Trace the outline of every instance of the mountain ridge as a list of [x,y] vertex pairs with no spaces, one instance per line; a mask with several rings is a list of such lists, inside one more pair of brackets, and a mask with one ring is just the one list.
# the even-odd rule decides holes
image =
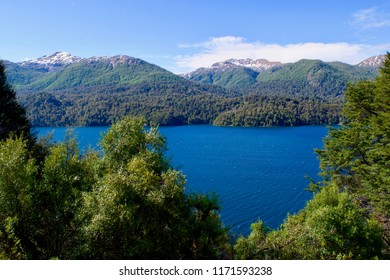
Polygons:
[[40,58],[17,63],[7,62],[7,74],[10,82],[19,93],[50,90],[48,91],[68,91],[73,89],[78,92],[86,90],[91,87],[99,87],[132,85],[147,81],[159,82],[166,81],[180,81],[182,78],[157,65],[152,64],[140,59],[125,55],[108,56],[84,58],[77,57],[65,52],[57,52],[52,55],[44,56]]
[[[230,59],[212,64],[212,67],[203,67],[182,75],[186,79],[208,84],[215,84],[227,88],[241,88],[250,87],[260,82],[264,82],[273,80],[288,81],[295,81],[300,80],[312,83],[314,77],[322,71],[330,75],[338,75],[342,83],[355,82],[362,79],[371,79],[377,75],[377,70],[386,57],[383,55],[369,58],[355,65],[352,65],[340,62],[324,62],[320,60],[302,59],[293,63],[270,62],[264,59],[258,60],[245,59],[241,60]],[[266,67],[253,67],[251,63],[254,61],[265,62]],[[249,61],[246,63],[233,63],[237,61]]]

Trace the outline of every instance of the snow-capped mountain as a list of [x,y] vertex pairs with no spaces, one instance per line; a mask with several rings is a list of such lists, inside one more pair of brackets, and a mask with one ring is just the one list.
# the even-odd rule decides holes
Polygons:
[[[345,64],[338,62],[324,62],[319,60],[307,59],[303,59],[297,62],[293,63],[284,64],[280,62],[271,62],[265,59],[230,59],[215,63],[210,67],[207,68],[203,67],[182,75],[186,79],[206,84],[218,85],[227,88],[239,89],[251,86],[259,83],[281,81],[296,82],[297,80],[304,81],[311,85],[314,79],[319,86],[325,81],[330,84],[337,81],[337,77],[342,77],[342,82],[338,81],[340,84],[344,84],[355,79],[359,80],[370,79],[377,74],[377,69],[386,57],[382,55],[371,57],[357,65],[351,65],[345,68]],[[345,90],[345,86],[337,89],[340,95]],[[318,72],[320,70],[329,74],[326,77],[322,74]]]
[[211,67],[206,68],[206,67],[199,68],[194,71],[187,73],[181,75],[188,79],[190,79],[200,74],[209,73],[220,73],[228,71],[237,70],[247,68],[259,73],[265,71],[269,69],[277,66],[281,66],[283,64],[280,62],[271,62],[265,59],[252,59],[249,58],[245,59],[230,59],[212,64]]
[[82,58],[72,55],[66,52],[55,52],[54,54],[50,55],[46,55],[36,59],[27,60],[20,63],[19,64],[23,66],[32,66],[45,68],[49,68],[49,69],[61,67],[76,63],[82,60]]
[[260,72],[267,70],[273,67],[282,65],[282,63],[280,62],[271,62],[265,59],[252,59],[249,58],[245,59],[230,59],[212,64],[211,67],[205,68],[207,67],[203,67],[191,72],[183,75],[186,76],[191,76],[191,73],[202,71],[219,71],[221,72],[233,69],[241,68],[244,67],[249,68],[255,71]]
[[377,55],[379,56],[374,56],[364,60],[358,64],[357,65],[357,66],[366,67],[380,67],[383,63],[385,59],[386,56],[384,55]]
[[[96,85],[96,79],[101,79],[102,84],[107,83],[115,84],[120,76],[122,81],[129,81],[133,79],[132,74],[137,73],[137,77],[150,78],[138,73],[152,72],[162,76],[168,75],[168,71],[156,65],[151,64],[143,60],[125,55],[107,56],[96,56],[88,58],[77,57],[66,52],[57,52],[50,55],[46,55],[36,59],[32,59],[17,63],[7,62],[8,79],[19,89],[31,90],[30,83],[41,90],[47,87],[64,90],[70,87],[63,81],[74,81],[71,86],[79,86],[81,77],[83,81],[83,87]],[[309,74],[310,77],[320,69],[330,71],[332,77],[341,75],[346,81],[350,78],[363,79],[368,79],[377,74],[377,68],[385,60],[385,55],[379,55],[367,59],[356,65],[352,65],[348,68],[344,67],[342,63],[327,63],[316,60],[304,60],[293,63],[285,64],[264,59],[230,59],[215,63],[209,67],[204,67],[180,76],[190,81],[232,89],[240,89],[254,85],[260,82],[294,80],[299,76],[301,80],[305,80]],[[181,78],[170,73],[169,79],[180,81]],[[82,73],[92,73],[97,76],[82,77]],[[92,79],[91,84],[85,83],[86,79]],[[81,73],[76,75],[73,73]]]
[[46,55],[36,59],[32,59],[17,63],[22,66],[34,68],[45,69],[51,71],[69,66],[76,63],[83,62],[89,63],[98,61],[110,64],[114,67],[115,65],[120,64],[137,64],[142,63],[143,60],[132,57],[125,55],[119,55],[110,57],[108,56],[96,56],[88,58],[82,58],[71,54],[66,52],[56,52],[51,55]]
[[69,92],[94,91],[110,88],[119,87],[123,90],[123,87],[143,82],[170,81],[187,82],[187,81],[160,67],[140,59],[124,55],[83,58],[75,56],[65,52],[56,52],[56,53],[38,58],[18,63],[7,63],[7,78],[18,92],[45,91],[65,91]]

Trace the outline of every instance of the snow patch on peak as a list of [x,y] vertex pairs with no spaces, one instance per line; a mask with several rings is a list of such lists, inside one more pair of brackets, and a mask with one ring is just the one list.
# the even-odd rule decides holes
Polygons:
[[34,68],[43,69],[47,71],[53,71],[57,69],[63,68],[76,63],[81,62],[91,63],[92,62],[102,62],[111,64],[113,68],[118,64],[141,64],[143,61],[139,59],[125,55],[107,56],[96,56],[88,58],[83,58],[72,55],[70,53],[61,51],[50,55],[46,55],[36,59],[32,59],[28,60],[18,63],[18,64],[22,66],[26,66]]
[[271,68],[283,65],[281,62],[271,62],[265,59],[253,59],[248,58],[244,59],[230,59],[223,61],[217,62],[213,64],[208,68],[203,67],[199,68],[194,71],[180,75],[183,77],[190,79],[196,75],[208,72],[210,73],[217,72],[222,72],[235,69],[244,68],[248,68],[254,71],[259,72],[265,71]]
[[39,58],[35,59],[28,60],[21,63],[22,65],[31,64],[36,64],[45,66],[56,65],[56,66],[73,64],[82,60],[82,58],[75,56],[72,55],[66,52],[55,52],[54,54],[50,55],[46,55]]
[[259,72],[267,70],[270,68],[281,65],[283,64],[280,62],[271,62],[265,59],[253,59],[247,58],[245,59],[230,59],[223,61],[215,63],[210,67],[210,69],[217,70],[227,70],[237,68],[246,67]]
[[250,68],[253,70],[258,71],[264,71],[270,68],[281,65],[283,63],[279,62],[271,62],[265,59],[253,59],[248,58],[244,59],[230,59],[225,62],[228,62],[238,66]]
[[107,63],[109,63],[114,66],[118,64],[139,64],[143,61],[142,60],[132,57],[125,55],[115,55],[117,56],[113,56],[109,57],[110,56],[93,57],[86,59],[87,61],[92,62],[96,62],[101,61]]
[[214,69],[218,69],[233,68],[238,68],[237,65],[234,64],[228,61],[220,61],[222,62],[217,62],[213,64],[212,64],[210,68]]
[[383,63],[386,57],[386,55],[377,55],[379,56],[374,56],[367,59],[363,61],[358,64],[357,65],[357,66],[364,67],[378,67],[382,66]]

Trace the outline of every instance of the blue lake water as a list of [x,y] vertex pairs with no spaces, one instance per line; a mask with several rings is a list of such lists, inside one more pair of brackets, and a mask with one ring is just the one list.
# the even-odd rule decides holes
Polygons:
[[[319,162],[313,148],[319,148],[323,146],[322,140],[329,130],[323,126],[261,128],[217,127],[205,125],[193,125],[191,126],[167,127],[160,128],[160,132],[167,137],[168,149],[167,155],[172,158],[173,166],[186,174],[189,189],[194,191],[209,192],[217,192],[221,201],[222,209],[221,214],[223,222],[231,227],[236,233],[248,234],[250,230],[250,224],[260,219],[268,226],[276,228],[280,225],[289,213],[295,213],[304,207],[307,200],[311,199],[312,194],[304,190],[309,182],[305,175],[316,179],[319,171]],[[75,129],[82,150],[89,146],[96,148],[101,134],[107,131],[108,127],[84,127]],[[36,128],[40,136],[44,135],[50,131],[54,131],[54,139],[61,140],[65,137],[65,128]]]

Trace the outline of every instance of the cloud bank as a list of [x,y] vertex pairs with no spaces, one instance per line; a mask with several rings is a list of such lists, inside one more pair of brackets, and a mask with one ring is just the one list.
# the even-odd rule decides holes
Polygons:
[[175,57],[175,62],[179,72],[186,72],[194,70],[201,67],[210,67],[214,62],[223,61],[232,58],[246,58],[259,59],[263,58],[272,61],[279,61],[284,63],[297,61],[304,58],[309,59],[319,59],[325,61],[340,61],[351,64],[356,64],[365,59],[371,56],[385,53],[389,49],[390,44],[376,45],[351,44],[343,42],[333,43],[317,43],[313,42],[281,45],[279,44],[268,44],[260,42],[247,42],[244,37],[228,36],[216,37],[212,38],[207,41],[194,44],[183,44],[178,46],[181,48],[188,48],[193,49],[193,54],[187,55],[183,55]]

